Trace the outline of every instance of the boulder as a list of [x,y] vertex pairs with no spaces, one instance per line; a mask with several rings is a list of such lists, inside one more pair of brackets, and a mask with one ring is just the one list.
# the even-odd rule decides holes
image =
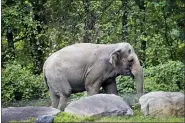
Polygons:
[[129,115],[133,115],[133,111],[132,110],[126,102],[120,97],[113,94],[98,94],[96,95],[85,97],[79,100],[75,101],[71,103],[66,107],[64,111],[68,113],[77,114],[75,115],[84,116],[118,116]]
[[22,120],[26,120],[30,118],[38,118],[44,115],[54,116],[55,115],[61,111],[59,110],[54,108],[46,107],[38,107],[29,106],[25,107],[14,107],[2,108],[2,123],[8,123],[10,121],[14,120],[18,121]]
[[183,94],[179,92],[167,92],[160,91],[156,92],[151,92],[142,96],[139,100],[140,106],[141,104],[141,110],[144,114],[145,116],[148,115],[155,117],[159,117],[176,116],[184,116],[184,94]]

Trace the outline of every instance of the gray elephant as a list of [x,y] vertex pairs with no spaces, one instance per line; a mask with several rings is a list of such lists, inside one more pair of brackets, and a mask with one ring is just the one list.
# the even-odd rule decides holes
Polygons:
[[43,68],[43,73],[45,82],[49,90],[52,106],[52,107],[60,109],[62,111],[66,108],[67,100],[73,92],[74,93],[81,92],[86,90],[88,95],[88,96],[100,93],[99,92],[102,86],[104,90],[107,94],[117,94],[117,90],[115,78],[120,75],[133,75],[136,85],[136,89],[139,98],[143,93],[143,80],[144,82],[142,67],[141,67],[137,56],[132,46],[128,43],[106,44],[79,43],[64,48],[52,54],[45,62]]

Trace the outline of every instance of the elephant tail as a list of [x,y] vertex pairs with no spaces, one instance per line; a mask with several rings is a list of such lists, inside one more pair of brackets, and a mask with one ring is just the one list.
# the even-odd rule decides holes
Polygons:
[[45,75],[45,71],[43,69],[43,78],[46,86],[48,90],[49,89],[48,82],[47,84],[47,79]]

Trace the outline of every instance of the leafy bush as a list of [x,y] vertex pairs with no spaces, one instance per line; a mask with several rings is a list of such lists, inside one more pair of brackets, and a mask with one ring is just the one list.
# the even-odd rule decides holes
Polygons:
[[161,64],[157,66],[153,67],[151,67],[145,70],[145,90],[146,92],[155,91],[183,91],[184,89],[184,66],[182,62],[176,61],[170,61],[165,64]]
[[[145,92],[158,91],[183,91],[184,89],[184,66],[182,62],[176,61],[170,61],[165,64],[160,64],[156,66],[145,69],[144,70],[144,86]],[[125,77],[119,76],[121,77],[117,77],[117,82],[118,92],[120,95],[124,95],[130,93],[136,93],[136,88],[135,90],[134,81],[130,78],[132,77]]]
[[131,77],[127,76],[120,76],[116,78],[117,83],[118,93],[121,95],[123,95],[131,93],[135,93],[136,92],[133,79]]
[[118,95],[122,97],[130,106],[133,106],[137,101],[136,90],[134,84],[134,82],[132,78],[128,76],[119,76],[119,78],[118,76],[116,80],[117,82]]
[[83,92],[71,94],[70,99],[69,97],[68,103],[78,100],[83,97],[87,97],[87,92],[85,91]]
[[47,90],[44,84],[42,77],[42,75],[33,75],[29,69],[25,67],[21,67],[21,65],[15,62],[12,64],[7,64],[3,70],[2,68],[2,101],[6,103],[7,102],[9,102],[17,100],[22,100],[33,99],[44,98],[47,96],[48,96]]

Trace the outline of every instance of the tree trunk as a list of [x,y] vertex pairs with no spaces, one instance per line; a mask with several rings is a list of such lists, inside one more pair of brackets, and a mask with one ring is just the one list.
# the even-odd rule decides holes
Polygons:
[[[143,20],[141,22],[141,28],[140,32],[143,37],[146,37],[145,26],[144,26],[146,21],[146,17],[144,16],[146,16],[146,12],[145,11],[146,11],[145,2],[144,0],[136,0],[136,3],[139,7],[140,11],[144,11],[144,13]],[[141,53],[140,58],[142,61],[142,63],[145,63],[146,57],[146,52],[145,54],[146,50],[146,42],[147,44],[146,40],[142,39],[141,42]]]
[[8,49],[9,59],[13,60],[15,57],[15,51],[13,39],[13,33],[11,28],[9,27],[7,30],[7,35]]
[[166,4],[164,8],[163,6],[163,10],[164,24],[165,31],[164,35],[166,42],[169,48],[170,55],[170,59],[174,60],[174,55],[172,49],[173,51],[172,46],[172,45],[170,41],[169,42],[168,33],[168,29],[167,20],[167,16],[166,9],[167,5]]
[[90,0],[83,0],[84,8],[86,16],[85,21],[85,28],[84,26],[85,33],[83,38],[83,42],[86,43],[94,42],[92,41],[93,37],[93,33],[95,29],[96,16],[95,15],[93,11],[90,11]]
[[5,62],[6,61],[5,58],[6,54],[5,53],[4,47],[2,41],[1,42],[1,68],[4,68]]
[[41,44],[39,44],[39,40],[35,38],[37,36],[33,34],[31,40],[30,45],[31,43],[31,54],[33,58],[34,71],[32,72],[35,74],[40,74],[42,72],[43,60],[43,53],[41,49],[40,48]]
[[127,25],[128,19],[127,21],[128,11],[127,9],[128,7],[127,8],[128,0],[122,0],[123,11],[122,22],[122,41],[127,41]]

